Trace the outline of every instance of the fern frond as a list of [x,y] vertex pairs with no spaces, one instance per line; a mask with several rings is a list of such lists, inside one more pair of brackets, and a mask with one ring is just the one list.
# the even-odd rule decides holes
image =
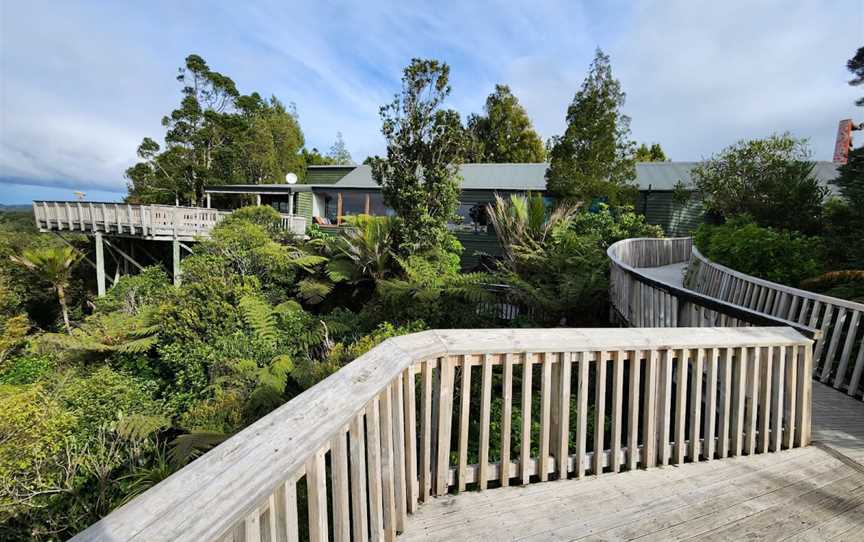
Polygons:
[[202,432],[194,432],[178,436],[170,443],[169,458],[173,466],[176,468],[182,467],[197,457],[228,439],[230,435],[222,433],[201,431]]
[[275,342],[278,336],[278,332],[274,310],[266,301],[257,296],[252,295],[248,295],[241,298],[239,302],[239,308],[244,321],[253,331],[257,337],[269,342]]
[[145,353],[152,349],[158,342],[158,336],[154,335],[144,337],[121,343],[114,347],[113,350],[122,353],[133,353],[140,354]]
[[117,422],[115,428],[119,436],[127,440],[138,441],[142,440],[146,438],[160,430],[169,426],[170,421],[166,416],[156,415],[134,414],[135,415],[123,416]]
[[316,279],[308,278],[298,282],[298,292],[301,299],[313,305],[322,302],[327,295],[332,291],[333,285]]

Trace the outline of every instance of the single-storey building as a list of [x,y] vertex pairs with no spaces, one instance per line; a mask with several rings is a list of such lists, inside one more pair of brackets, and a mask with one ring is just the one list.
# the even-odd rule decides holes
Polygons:
[[[384,215],[393,213],[384,204],[380,188],[372,177],[371,168],[366,165],[335,165],[331,166],[310,166],[303,184],[235,185],[209,186],[205,191],[211,204],[218,208],[234,208],[242,199],[272,206],[282,213],[299,215],[324,228],[337,227],[345,216],[360,214]],[[465,247],[464,264],[470,268],[478,262],[477,253],[499,254],[500,250],[495,235],[487,225],[482,213],[477,211],[494,199],[495,194],[506,195],[525,192],[546,193],[545,173],[548,167],[547,163],[465,164],[461,166],[462,188],[458,213],[463,222],[453,225],[454,232]],[[686,201],[673,197],[677,186],[692,187],[691,171],[699,162],[646,162],[636,164],[636,183],[639,189],[635,210],[645,215],[648,223],[661,226],[669,237],[687,235],[703,221],[702,204],[695,195]],[[817,162],[813,174],[825,184],[836,177],[836,162]]]

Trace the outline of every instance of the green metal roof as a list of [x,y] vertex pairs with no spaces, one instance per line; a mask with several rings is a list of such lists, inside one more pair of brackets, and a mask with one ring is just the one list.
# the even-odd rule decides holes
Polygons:
[[[496,163],[494,164],[464,164],[459,168],[463,179],[462,190],[483,190],[542,191],[546,188],[545,174],[548,163]],[[645,162],[636,164],[637,182],[640,190],[672,190],[679,181],[687,185],[691,185],[691,171],[700,162]],[[378,187],[371,175],[371,168],[367,165],[360,165],[328,188],[378,189]],[[817,162],[813,172],[819,180],[826,184],[837,176],[837,164],[830,162]]]

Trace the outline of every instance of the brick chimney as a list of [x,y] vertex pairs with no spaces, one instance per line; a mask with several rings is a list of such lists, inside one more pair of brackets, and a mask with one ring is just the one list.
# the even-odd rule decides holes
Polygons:
[[844,119],[839,122],[834,151],[833,161],[839,165],[846,164],[849,152],[852,148],[852,131],[864,129],[864,123],[857,125],[854,124],[851,119]]

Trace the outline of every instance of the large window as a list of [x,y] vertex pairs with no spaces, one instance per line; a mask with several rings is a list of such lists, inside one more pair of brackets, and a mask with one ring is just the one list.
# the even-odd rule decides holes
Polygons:
[[343,201],[342,206],[342,215],[344,216],[364,214],[366,211],[366,197],[368,193],[364,192],[347,191],[342,193],[342,197]]

